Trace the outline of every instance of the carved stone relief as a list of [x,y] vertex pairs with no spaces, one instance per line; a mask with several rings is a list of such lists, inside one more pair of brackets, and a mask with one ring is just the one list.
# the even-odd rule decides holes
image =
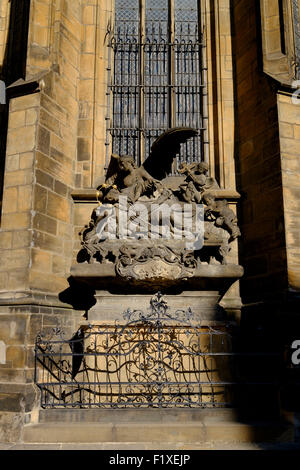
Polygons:
[[[113,155],[107,172],[105,183],[97,188],[99,204],[94,210],[89,224],[81,233],[83,259],[89,263],[113,264],[117,276],[129,279],[157,280],[164,279],[187,279],[193,277],[196,267],[202,264],[226,264],[231,242],[240,236],[236,215],[230,208],[226,199],[221,199],[215,195],[220,189],[216,181],[209,176],[209,166],[205,163],[182,164],[178,171],[180,175],[177,188],[170,187],[166,175],[170,173],[181,144],[197,132],[192,129],[173,129],[163,134],[153,145],[151,154],[142,166],[138,167],[130,156],[121,156]],[[183,232],[183,217],[189,217],[192,226],[197,228],[198,209],[202,207],[202,232],[193,233],[195,244],[187,244],[190,234],[184,229],[185,238],[181,236]],[[160,225],[163,217],[160,212],[162,207],[169,213],[168,227]],[[126,237],[122,236],[120,229],[126,217]],[[184,212],[188,206],[188,215]],[[199,244],[202,236],[203,242]]]

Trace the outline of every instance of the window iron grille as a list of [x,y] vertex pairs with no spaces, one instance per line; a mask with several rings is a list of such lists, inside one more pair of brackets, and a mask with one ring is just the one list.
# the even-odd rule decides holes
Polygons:
[[293,16],[294,30],[295,52],[296,77],[297,81],[298,80],[300,79],[300,14],[299,1],[297,0],[292,0]]
[[111,49],[111,63],[108,68],[111,73],[109,89],[110,98],[109,103],[110,124],[108,130],[112,143],[112,152],[122,155],[133,155],[137,163],[141,164],[147,157],[156,138],[165,131],[173,127],[190,127],[199,129],[199,135],[182,146],[180,156],[181,160],[189,162],[205,160],[204,153],[207,118],[207,111],[204,98],[206,94],[205,47],[200,8],[197,0],[125,0],[115,0],[115,22],[109,45]]

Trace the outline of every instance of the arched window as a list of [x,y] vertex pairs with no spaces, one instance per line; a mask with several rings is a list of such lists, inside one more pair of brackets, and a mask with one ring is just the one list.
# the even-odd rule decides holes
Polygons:
[[138,163],[142,163],[149,154],[152,143],[165,130],[174,127],[192,127],[199,129],[199,136],[188,142],[181,151],[181,158],[187,161],[203,161],[204,131],[207,114],[203,105],[205,92],[205,65],[204,60],[200,5],[199,0],[115,0],[115,18],[111,45],[113,53],[111,67],[111,123],[109,131],[112,141],[113,153],[133,155]]

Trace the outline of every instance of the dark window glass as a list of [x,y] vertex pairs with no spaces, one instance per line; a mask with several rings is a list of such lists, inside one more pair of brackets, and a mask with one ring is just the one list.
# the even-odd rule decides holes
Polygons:
[[181,150],[181,157],[186,161],[202,161],[202,132],[203,124],[202,107],[203,71],[202,58],[203,48],[200,29],[200,14],[197,0],[115,0],[115,22],[113,38],[111,44],[114,52],[113,79],[111,88],[113,109],[111,134],[114,152],[122,155],[127,154],[133,155],[139,164],[149,155],[152,143],[163,131],[173,127],[193,127],[199,130],[199,136],[187,143]]

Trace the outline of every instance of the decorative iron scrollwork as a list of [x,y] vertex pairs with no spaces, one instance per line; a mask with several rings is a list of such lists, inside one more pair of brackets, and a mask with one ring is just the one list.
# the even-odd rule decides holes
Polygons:
[[225,377],[230,366],[227,352],[230,348],[230,337],[225,328],[217,330],[208,327],[202,328],[193,324],[193,313],[190,308],[172,313],[162,295],[159,293],[151,299],[148,312],[128,309],[123,313],[124,324],[82,327],[69,341],[61,339],[61,330],[55,329],[52,333],[56,339],[50,339],[39,334],[36,345],[36,382],[41,390],[42,407],[184,407],[200,407],[225,406],[228,402],[226,387],[229,383],[229,376]]
[[195,317],[190,307],[186,310],[177,310],[173,315],[169,312],[169,308],[161,293],[159,291],[150,301],[150,310],[146,313],[140,310],[131,310],[129,307],[123,314],[123,319],[129,322],[140,321],[155,321],[158,325],[164,320],[168,321],[173,320],[177,322],[190,324],[189,322]]

